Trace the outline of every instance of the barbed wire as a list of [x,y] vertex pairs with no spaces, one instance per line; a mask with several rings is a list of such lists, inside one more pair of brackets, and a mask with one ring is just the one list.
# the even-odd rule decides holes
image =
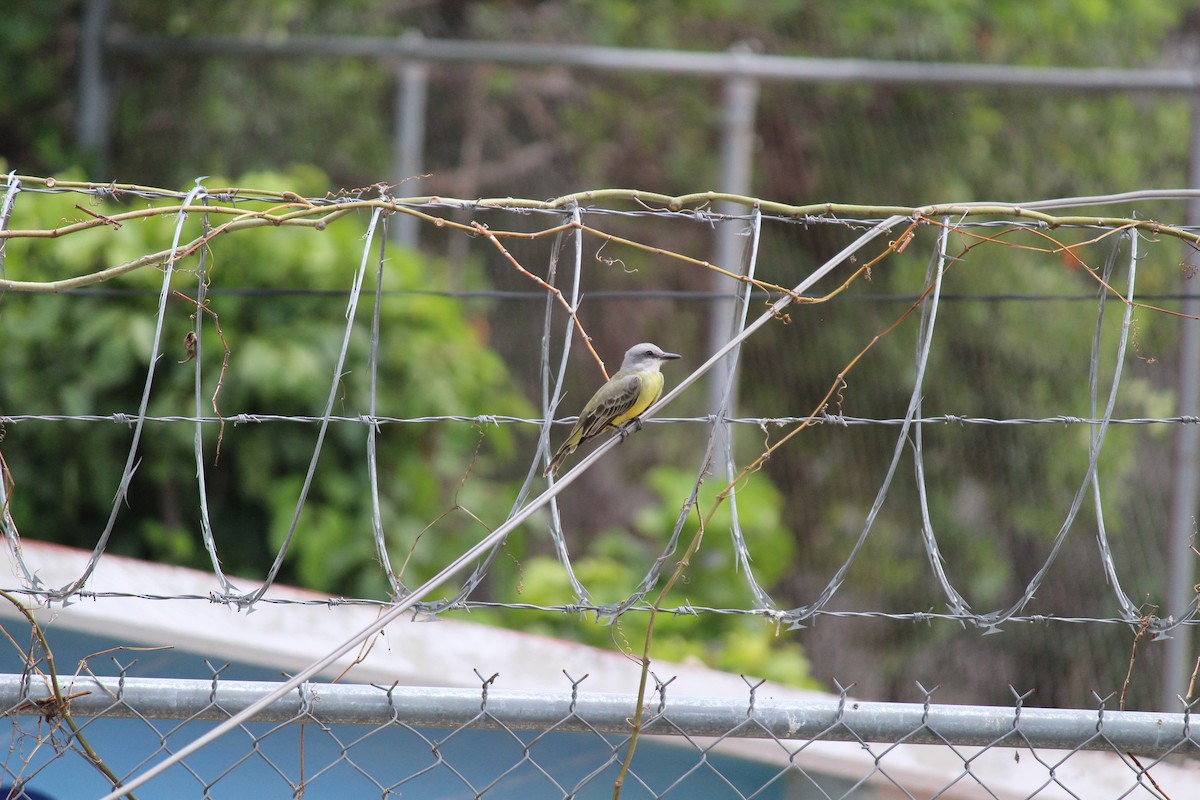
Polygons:
[[[378,291],[367,288],[363,290],[362,297],[373,297],[378,294],[388,298],[433,297],[463,300],[500,300],[545,301],[544,292],[491,289],[391,289]],[[940,302],[1024,303],[1031,302],[1076,302],[1095,303],[1097,298],[1092,294],[991,292],[987,293],[944,293]],[[700,290],[598,290],[587,292],[588,300],[667,300],[724,301],[729,299],[728,293]],[[350,294],[345,290],[294,287],[228,288],[210,286],[206,293],[215,297],[273,298],[280,297],[324,298],[343,300]],[[155,292],[146,289],[105,287],[85,287],[60,291],[61,296],[110,297],[139,297],[154,296]],[[876,294],[847,296],[841,301],[850,304],[911,303],[921,299],[918,294]],[[1200,294],[1181,292],[1138,293],[1143,301],[1181,301],[1200,298]],[[772,298],[767,292],[752,291],[749,295],[752,300],[765,302]],[[1106,297],[1105,302],[1122,303],[1119,297]],[[809,300],[817,299],[820,295],[806,295]],[[971,223],[979,227],[983,223]]]
[[[543,604],[525,602],[482,600],[458,600],[452,603],[440,603],[433,612],[425,611],[418,604],[409,617],[414,620],[433,618],[444,612],[494,610],[520,610],[578,617],[589,617],[598,622],[613,617],[614,605],[589,603]],[[170,602],[179,601],[197,602],[207,605],[236,606],[235,600],[219,592],[174,594],[82,589],[67,598],[60,597],[57,590],[24,588],[11,590],[13,595],[26,597],[35,603],[74,602],[84,600],[127,599]],[[647,614],[652,612],[675,617],[697,617],[708,615],[759,617],[775,625],[787,622],[787,612],[772,608],[719,607],[696,604],[672,606],[636,603],[621,606],[621,614],[634,613]],[[824,608],[813,611],[811,618],[875,620],[920,623],[939,621],[961,623],[977,623],[980,616],[969,612],[933,611],[892,612],[873,610],[833,610]],[[355,606],[388,608],[396,602],[395,598],[330,597],[300,598],[272,595],[268,593],[257,600],[255,605],[335,608]],[[1005,619],[1004,623],[1044,625],[1060,623],[1070,625],[1130,625],[1127,617],[1042,614],[1017,614]],[[1199,627],[1200,619],[1179,620],[1178,625]]]
[[[453,610],[498,608],[581,615],[612,623],[628,612],[676,616],[758,616],[783,629],[799,629],[822,617],[926,622],[947,620],[991,633],[1010,623],[1116,624],[1157,637],[1197,623],[1197,601],[1166,619],[1149,614],[1121,587],[1121,571],[1108,542],[1099,477],[1104,439],[1113,426],[1186,426],[1200,421],[1197,416],[1117,416],[1117,398],[1129,350],[1136,347],[1134,310],[1179,315],[1149,304],[1186,296],[1166,293],[1136,295],[1136,273],[1147,249],[1168,236],[1196,249],[1200,229],[1134,217],[1056,216],[1044,210],[1145,199],[1183,199],[1189,193],[1143,193],[1020,204],[950,204],[913,207],[824,204],[796,205],[709,192],[673,197],[631,190],[597,190],[544,201],[512,199],[393,198],[384,184],[317,199],[252,189],[210,189],[200,180],[187,193],[129,185],[70,182],[9,174],[0,207],[0,292],[108,296],[93,287],[140,269],[161,271],[144,384],[136,412],[58,414],[7,413],[0,424],[107,423],[133,429],[111,507],[82,572],[63,587],[46,587],[23,556],[7,480],[0,525],[19,572],[13,592],[44,604],[115,597],[219,603],[246,610],[259,603],[311,605],[365,604],[387,608],[376,623],[323,656],[326,663],[402,615],[430,616]],[[738,310],[724,344],[645,413],[647,424],[704,425],[706,434],[673,525],[629,593],[610,603],[594,603],[587,582],[578,574],[557,496],[617,443],[606,440],[541,492],[536,487],[554,428],[575,418],[559,415],[573,341],[587,348],[601,373],[607,375],[586,324],[584,242],[589,236],[602,245],[617,244],[735,283],[737,294],[660,292],[653,299],[734,299]],[[396,417],[378,413],[382,299],[389,245],[381,225],[396,213],[483,243],[537,290],[503,295],[541,297],[546,307],[528,329],[540,335],[541,417],[479,414]],[[203,345],[205,300],[223,290],[212,286],[207,255],[215,240],[252,228],[304,227],[319,232],[355,211],[371,213],[349,289],[328,294],[346,304],[339,350],[329,368],[322,414],[221,413],[204,386],[214,369]],[[1086,414],[1007,417],[925,412],[925,386],[945,294],[943,281],[978,247],[1002,247],[1072,261],[1095,286]],[[1086,464],[1047,551],[1008,604],[978,612],[947,569],[928,489],[926,427],[1051,426],[1087,429]],[[537,442],[505,521],[418,588],[411,588],[392,565],[376,436],[384,426],[442,423],[536,428]],[[743,531],[738,494],[769,459],[803,432],[817,427],[889,429],[896,436],[881,479],[842,560],[815,597],[800,606],[779,603],[755,574],[755,541]],[[747,417],[731,414],[740,346],[767,325],[787,323],[797,308],[827,303],[910,246],[918,230],[933,230],[938,237],[917,292],[871,298],[903,303],[903,310],[863,341],[807,415]],[[138,466],[143,434],[150,424],[192,425],[201,538],[219,588],[208,595],[91,591],[86,586],[107,550]],[[315,426],[318,432],[270,567],[251,591],[240,591],[226,575],[210,518],[203,426],[295,424]],[[391,592],[389,598],[286,599],[270,594],[292,549],[317,473],[326,436],[333,425],[362,425],[372,519],[369,537]],[[845,610],[830,607],[867,545],[904,461],[912,463],[922,544],[937,592],[948,610]],[[125,224],[154,217],[174,220],[170,247],[101,269],[56,279],[11,280],[4,272],[7,241],[53,239],[96,230],[116,232]],[[492,569],[509,534],[542,508],[548,509],[550,540],[574,597],[559,604],[471,600]],[[1031,614],[1029,610],[1084,508],[1095,518],[1100,567],[1118,615]],[[911,319],[916,333],[904,416],[845,415],[839,398],[849,375],[873,347]],[[717,508],[729,508],[732,563],[754,604],[741,608],[699,603],[669,606],[665,598],[696,551]],[[173,280],[183,274],[196,281],[195,314],[188,347],[195,364],[191,414],[150,413]],[[736,225],[747,243],[742,264],[726,265],[601,230],[592,220],[616,218],[675,219],[697,226]],[[856,238],[797,283],[783,280],[762,265],[758,244],[765,225],[842,227]],[[104,214],[76,205],[84,217],[44,229],[8,229],[22,195],[75,194],[100,202],[149,201],[149,208],[115,205]],[[374,298],[367,342],[367,401],[361,414],[337,414],[361,302]],[[660,417],[656,413],[728,357],[716,405],[708,415]],[[504,242],[553,241],[547,268],[532,270]],[[520,231],[437,214],[468,210],[493,221],[531,215],[550,224]],[[753,425],[765,434],[754,458],[738,460],[733,441],[734,428]],[[622,769],[628,769],[645,720],[640,705]],[[647,634],[639,698],[649,692],[651,635]],[[1105,248],[1104,266],[1092,268],[1081,255],[1083,247]],[[824,294],[813,289],[838,268],[850,275]],[[188,240],[183,233],[188,215],[204,217],[203,233]],[[431,595],[468,566],[472,571],[440,600]],[[718,200],[742,205],[746,214],[718,214],[709,209]],[[317,662],[275,691],[287,693],[312,675]],[[1115,301],[1123,309],[1115,333],[1104,312]],[[1085,241],[1069,244],[1055,237],[1065,231],[1084,231]],[[751,301],[769,301],[767,310],[751,320]],[[464,484],[471,474],[475,458],[463,453]],[[712,481],[720,487],[711,501],[700,493]],[[248,718],[234,715],[223,726],[235,727]],[[1042,297],[1079,303],[1084,297]],[[195,751],[184,748],[163,764]],[[365,286],[374,266],[375,290]],[[553,334],[565,316],[565,333]],[[872,254],[867,246],[888,239]]]
[[[177,214],[176,238],[166,262],[168,266],[175,261],[175,254],[181,247],[182,222],[190,205],[202,198],[204,214],[217,213],[210,203],[283,203],[285,207],[298,208],[302,211],[314,208],[326,209],[365,202],[362,198],[375,193],[385,202],[393,202],[392,211],[397,211],[402,204],[408,212],[416,205],[427,210],[433,208],[516,209],[524,213],[540,212],[575,215],[569,226],[555,231],[560,238],[575,225],[575,230],[586,230],[580,220],[584,211],[577,204],[580,200],[623,199],[643,207],[632,211],[609,208],[587,208],[586,214],[678,215],[682,214],[690,220],[714,221],[734,219],[728,215],[713,215],[705,208],[684,209],[689,204],[708,204],[718,199],[735,200],[751,207],[752,213],[739,219],[748,223],[754,232],[766,220],[794,222],[800,216],[807,225],[833,224],[862,229],[879,226],[881,217],[866,215],[859,219],[832,219],[828,216],[853,210],[864,211],[865,207],[846,207],[830,204],[803,206],[787,206],[765,202],[754,198],[730,198],[710,193],[674,198],[635,192],[599,192],[585,193],[544,203],[509,199],[501,200],[459,201],[426,198],[401,202],[387,197],[385,187],[373,187],[348,193],[343,197],[302,198],[292,193],[239,189],[213,190],[203,187],[201,183],[187,193],[148,187],[59,182],[53,180],[9,175],[5,205],[10,211],[18,192],[87,194],[99,199],[113,199],[128,196],[144,200],[181,200],[182,206],[151,209],[125,213],[138,216]],[[110,520],[94,551],[92,564],[79,581],[60,590],[65,597],[76,593],[102,553],[120,504],[119,500],[131,476],[141,426],[147,423],[189,423],[196,426],[231,423],[235,425],[275,423],[301,423],[319,426],[318,444],[311,460],[306,484],[311,480],[319,455],[321,438],[329,425],[350,423],[363,425],[372,433],[382,425],[423,424],[438,422],[457,422],[479,425],[518,424],[541,427],[543,448],[548,437],[550,414],[540,419],[495,415],[429,415],[407,418],[382,416],[372,413],[349,416],[332,414],[333,399],[337,384],[336,377],[324,415],[234,414],[229,416],[193,415],[148,415],[147,404],[154,373],[152,367],[147,376],[142,408],[136,414],[118,413],[106,415],[84,414],[11,414],[0,418],[0,422],[13,425],[34,422],[91,422],[104,421],[133,426],[135,437]],[[1198,420],[1192,416],[1118,418],[1111,415],[1086,417],[1070,415],[1002,418],[949,414],[928,416],[912,413],[903,418],[876,419],[851,416],[819,408],[808,416],[728,418],[721,412],[701,417],[676,417],[648,422],[689,423],[710,425],[752,425],[764,430],[774,427],[827,425],[840,427],[861,426],[888,426],[902,429],[893,460],[893,471],[908,443],[908,430],[914,430],[919,439],[912,453],[920,470],[922,452],[919,435],[923,426],[936,424],[975,425],[1083,425],[1102,429],[1110,425],[1190,424]],[[940,211],[948,219],[951,212],[960,215],[952,230],[960,231],[1001,227],[1006,231],[1024,228],[1042,230],[1066,226],[1075,226],[1092,230],[1117,231],[1143,230],[1155,235],[1167,234],[1187,239],[1191,236],[1190,231],[1150,221],[1120,218],[1113,220],[1095,219],[1061,219],[1042,216],[1029,221],[1030,204],[1000,208],[993,204],[965,204],[961,206],[928,208],[919,212],[922,218],[932,218],[933,210]],[[89,218],[49,232],[0,230],[5,238],[51,235],[56,236],[100,226],[116,226],[120,224],[119,215],[98,215],[88,211]],[[680,522],[661,555],[642,581],[640,589],[617,608],[635,606],[646,590],[658,581],[660,569],[674,549],[685,516],[681,515]],[[745,290],[743,303],[748,303],[752,295],[765,298],[782,293],[797,302],[818,302],[820,298],[775,286],[768,292],[750,291],[756,284],[751,275],[757,259],[756,254],[748,259],[749,269],[740,284]],[[306,489],[302,491],[297,503],[290,530],[261,589],[241,600],[251,603],[263,596],[278,573],[302,509]],[[767,596],[754,580],[750,565],[753,560],[744,538],[738,533],[736,513],[734,523],[735,555],[750,583],[754,594],[762,602]],[[816,604],[800,609],[800,616],[811,615],[821,608],[836,591],[857,550],[857,545]],[[575,579],[560,527],[556,522],[551,528],[561,562],[571,576],[579,600],[586,600],[587,592]],[[369,258],[365,247],[360,272],[349,294],[338,293],[349,300],[348,319],[352,320],[355,304],[365,295],[362,278]],[[443,607],[451,607],[478,584],[498,550],[493,550],[487,561],[476,569],[456,598]],[[926,520],[926,545],[930,550],[931,564],[940,564],[940,558],[936,552],[936,539],[931,534]],[[961,608],[963,601],[948,581],[943,580],[943,589],[951,599],[952,607]],[[387,550],[381,525],[377,523],[375,536],[378,551],[386,562]],[[229,585],[219,571],[220,561],[213,542],[210,554],[225,592],[229,596]],[[576,273],[573,285],[578,293],[582,236],[576,236]],[[1008,213],[1016,220],[972,220],[972,215]],[[384,208],[371,200],[366,207],[373,208],[372,227]],[[878,492],[876,508],[887,495],[890,477]],[[1134,307],[1132,297],[1116,294],[1126,305],[1127,317]],[[205,293],[213,291],[204,278],[201,264],[199,285]],[[201,365],[197,362],[196,398],[199,402]],[[560,363],[556,385],[561,386],[565,360]],[[977,624],[988,624],[989,614],[974,617]],[[724,459],[727,469],[732,469],[731,451],[727,450]],[[860,546],[870,529],[871,513],[860,539]],[[239,209],[259,220],[269,215]],[[378,330],[371,337],[372,353],[378,345]],[[382,265],[387,246],[381,244],[378,260]],[[165,297],[170,278],[169,268],[161,294]],[[343,344],[343,359],[349,339],[349,322]],[[377,494],[377,476],[372,472],[373,496]],[[930,335],[925,340],[923,353],[927,354],[932,340]],[[519,506],[529,486],[528,482],[513,508]],[[402,588],[393,578],[393,592],[403,593]],[[163,310],[160,306],[157,329],[162,328]],[[559,424],[570,422],[573,418],[566,417],[553,420]],[[936,302],[941,299],[940,288],[930,298]],[[903,210],[889,207],[877,210],[881,213]],[[1128,598],[1121,596],[1122,605],[1131,609]],[[944,260],[947,238],[941,236]],[[547,411],[557,405],[558,399],[551,399]],[[909,216],[916,219],[919,213],[909,208]],[[1115,565],[1107,564],[1106,569],[1115,575]],[[1027,589],[1028,596],[1036,585],[1034,580]],[[913,401],[919,401],[919,392],[914,389]],[[726,477],[733,481],[737,474],[731,471]],[[1108,294],[1102,295],[1101,312],[1104,300],[1112,299]],[[197,431],[197,454],[202,449]],[[212,539],[206,523],[205,539]],[[764,210],[775,210],[775,216],[764,214]],[[904,239],[892,243],[889,249],[898,249],[897,244]],[[568,307],[573,308],[578,302],[577,295]],[[341,376],[340,361],[334,375]],[[1103,197],[1088,204],[1107,202]],[[521,236],[531,235],[506,232],[506,235]],[[569,349],[569,338],[563,350],[564,355]],[[369,396],[374,403],[375,392],[373,388]],[[375,460],[373,456],[369,461],[374,471]],[[705,262],[697,262],[707,268],[714,268]],[[1016,614],[1016,609],[1009,609],[1008,616]],[[1069,528],[1073,513],[1064,527]],[[197,338],[202,328],[198,325],[196,330]],[[1101,283],[1107,287],[1106,279],[1100,278]],[[1098,367],[1093,359],[1092,372]],[[948,267],[944,263],[938,273]],[[1052,202],[1048,206],[1053,207],[1060,204]],[[196,251],[203,257],[204,249]],[[203,468],[199,471],[203,482]],[[935,307],[925,304],[924,309]]]
[[[367,414],[352,416],[332,415],[328,417],[297,414],[243,413],[223,417],[200,415],[145,415],[145,422],[251,425],[274,423],[318,424],[325,422],[362,425],[367,427],[452,422],[486,426],[517,425],[543,426],[545,419],[502,415],[431,415],[419,417],[374,416]],[[982,426],[1019,426],[1046,425],[1050,426],[1145,425],[1190,425],[1200,423],[1200,416],[1136,417],[1107,419],[1066,415],[1046,417],[1011,417],[1001,418],[951,414],[913,418],[912,423],[933,425]],[[755,417],[721,418],[723,423],[756,427],[783,427],[808,421],[810,425],[826,425],[838,427],[867,426],[901,427],[906,421],[901,418],[879,418],[823,413],[815,416]],[[134,425],[139,416],[132,413],[116,412],[109,414],[28,414],[0,415],[0,424],[18,424],[30,422],[107,422],[127,426]],[[719,420],[715,414],[700,416],[682,417],[662,416],[644,421],[647,425],[711,424]],[[577,421],[576,415],[552,418],[552,425],[569,425]]]

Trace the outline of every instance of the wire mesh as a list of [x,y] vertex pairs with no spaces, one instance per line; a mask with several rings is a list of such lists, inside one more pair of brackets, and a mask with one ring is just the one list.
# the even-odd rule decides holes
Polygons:
[[[1190,713],[1162,715],[1113,711],[1097,696],[1094,709],[1050,710],[1023,707],[1026,696],[1014,692],[1010,707],[945,706],[934,702],[935,691],[918,686],[918,703],[864,703],[842,694],[816,702],[788,702],[760,696],[761,684],[748,681],[743,699],[679,697],[658,683],[644,727],[648,749],[633,765],[626,782],[631,797],[660,797],[699,792],[711,797],[1185,797],[1197,775],[1192,756],[1200,742],[1190,730]],[[637,696],[588,693],[584,676],[543,692],[503,691],[492,674],[473,690],[306,683],[239,725],[234,736],[214,752],[168,771],[156,790],[219,798],[247,783],[267,792],[320,793],[337,790],[382,797],[406,794],[482,797],[575,797],[610,796],[614,774],[631,742],[627,721]],[[6,782],[51,785],[68,781],[98,793],[108,787],[89,761],[101,761],[121,780],[265,695],[275,684],[224,679],[224,668],[212,668],[210,680],[136,678],[128,665],[114,676],[76,675],[60,687],[70,704],[60,701],[35,671],[0,681],[0,703],[11,720],[13,747],[2,776]],[[1106,772],[1102,786],[1091,772],[1099,766]]]

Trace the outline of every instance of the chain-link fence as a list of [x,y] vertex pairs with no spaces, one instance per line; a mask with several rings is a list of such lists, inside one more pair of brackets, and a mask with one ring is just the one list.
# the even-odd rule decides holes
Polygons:
[[[636,756],[625,766],[637,696],[588,693],[584,678],[545,692],[503,691],[495,676],[486,676],[478,690],[305,683],[241,723],[221,742],[166,771],[145,796],[242,797],[250,786],[261,796],[608,797],[619,779],[625,797],[831,798],[1191,797],[1200,778],[1190,714],[1117,712],[1101,697],[1092,710],[1027,709],[1016,692],[1011,707],[939,706],[931,690],[917,703],[867,703],[843,695],[805,702],[771,700],[768,688],[749,682],[742,700],[674,696],[660,683],[650,696]],[[97,796],[111,787],[101,768],[122,782],[268,694],[278,684],[224,680],[217,670],[209,681],[136,678],[124,672],[110,677],[75,676],[53,692],[40,675],[7,676],[0,683],[0,705],[13,720],[5,780],[47,786],[73,782],[76,796]]]

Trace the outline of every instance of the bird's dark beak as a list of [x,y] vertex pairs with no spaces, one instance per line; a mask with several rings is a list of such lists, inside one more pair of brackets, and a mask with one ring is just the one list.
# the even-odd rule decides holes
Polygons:
[[660,354],[660,358],[664,360],[669,360],[680,359],[682,356],[678,354],[664,352]]

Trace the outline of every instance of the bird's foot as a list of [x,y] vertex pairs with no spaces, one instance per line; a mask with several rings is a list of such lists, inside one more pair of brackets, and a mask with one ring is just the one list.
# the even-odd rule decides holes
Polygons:
[[623,443],[631,432],[640,431],[643,426],[642,420],[639,418],[635,418],[623,425],[618,427],[618,436]]

